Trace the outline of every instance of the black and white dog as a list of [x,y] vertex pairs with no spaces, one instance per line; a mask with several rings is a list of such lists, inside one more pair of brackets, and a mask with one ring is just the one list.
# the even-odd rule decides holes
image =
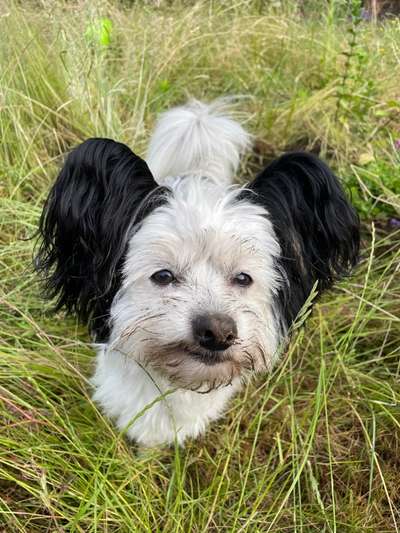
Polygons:
[[209,422],[221,415],[229,399],[251,374],[270,370],[291,325],[316,282],[320,294],[355,265],[359,250],[359,220],[334,174],[320,159],[308,153],[289,153],[272,162],[245,188],[231,184],[243,152],[251,146],[250,135],[227,114],[223,100],[209,105],[195,101],[165,113],[157,124],[145,162],[125,145],[108,139],[89,139],[71,151],[46,201],[40,224],[41,244],[36,265],[43,274],[47,296],[57,297],[57,306],[75,314],[90,326],[97,351],[96,368],[93,379],[95,400],[129,437],[144,445],[180,442],[203,433]]

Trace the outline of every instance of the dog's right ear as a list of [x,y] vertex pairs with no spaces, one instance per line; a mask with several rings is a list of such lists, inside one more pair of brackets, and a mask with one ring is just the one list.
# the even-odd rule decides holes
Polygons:
[[121,282],[121,269],[126,251],[129,236],[134,225],[139,224],[150,211],[166,199],[167,189],[158,187],[145,161],[138,157],[125,145],[109,139],[94,138],[86,141],[74,149],[69,155],[46,201],[39,224],[40,246],[35,263],[36,268],[44,277],[44,289],[47,297],[56,298],[56,310],[64,307],[67,311],[76,313],[80,320],[88,324],[99,342],[108,337],[108,319],[110,306]]
[[277,296],[277,303],[285,329],[290,327],[307,299],[316,282],[319,293],[330,288],[335,281],[347,275],[358,262],[360,243],[360,226],[359,217],[347,198],[339,180],[328,166],[320,159],[311,153],[303,152],[296,152],[282,155],[267,166],[248,187],[252,194],[243,193],[245,198],[263,206],[266,210],[281,248],[281,253],[277,265],[284,281]]

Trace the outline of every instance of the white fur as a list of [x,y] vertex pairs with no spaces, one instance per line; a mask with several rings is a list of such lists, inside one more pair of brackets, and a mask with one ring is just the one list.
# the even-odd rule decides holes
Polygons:
[[210,422],[218,418],[223,412],[228,400],[241,387],[238,379],[230,387],[204,394],[181,389],[175,390],[173,385],[153,370],[151,375],[134,361],[117,351],[107,352],[107,346],[98,346],[97,369],[92,381],[97,388],[94,398],[102,407],[108,416],[115,419],[118,428],[126,431],[128,437],[142,445],[151,446],[174,443],[183,444],[187,437],[196,437],[203,433]]
[[157,124],[148,149],[146,160],[157,182],[163,185],[167,177],[180,177],[186,175],[204,177],[215,180],[220,184],[229,185],[239,165],[240,157],[251,145],[251,137],[238,122],[231,119],[227,113],[229,109],[229,99],[219,99],[208,105],[194,99],[185,106],[177,107],[163,114]]
[[[188,437],[195,437],[204,431],[208,423],[222,415],[228,400],[240,387],[241,382],[249,375],[248,366],[251,362],[253,371],[264,371],[271,368],[275,360],[280,337],[273,307],[273,295],[281,283],[273,262],[281,251],[264,209],[238,197],[240,189],[230,185],[242,152],[249,143],[249,136],[238,123],[222,115],[219,103],[209,106],[195,102],[183,107],[177,108],[163,115],[150,144],[148,162],[158,182],[167,182],[173,193],[168,203],[155,209],[131,238],[124,268],[124,279],[111,308],[112,330],[109,343],[98,347],[96,371],[93,380],[96,389],[94,397],[104,410],[131,439],[148,446],[175,442],[182,443]],[[226,313],[236,321],[239,334],[237,343],[227,350],[230,359],[214,365],[207,365],[173,346],[179,343],[192,343],[191,321],[195,315],[209,312]],[[150,276],[160,269],[169,269],[178,277],[179,283],[161,287],[151,281]],[[233,277],[240,272],[249,272],[255,282],[245,288],[232,284]]]

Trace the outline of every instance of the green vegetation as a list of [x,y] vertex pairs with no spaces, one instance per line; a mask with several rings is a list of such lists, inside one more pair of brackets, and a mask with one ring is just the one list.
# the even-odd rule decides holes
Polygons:
[[[76,531],[80,532],[151,531],[391,532],[400,530],[400,246],[400,229],[396,229],[400,208],[400,20],[395,18],[376,24],[359,20],[360,6],[357,2],[232,1],[188,2],[43,2],[4,3],[0,16],[0,531],[13,532]],[[363,261],[355,274],[317,304],[305,330],[297,331],[287,353],[271,376],[260,377],[236,398],[226,416],[203,437],[182,449],[140,450],[127,442],[93,406],[89,381],[94,357],[86,331],[60,313],[54,317],[41,299],[31,266],[34,233],[43,202],[63,155],[71,146],[92,135],[114,137],[144,153],[157,113],[192,96],[207,100],[230,94],[241,95],[236,111],[256,137],[257,152],[244,162],[243,181],[265,161],[287,149],[298,147],[317,151],[337,169],[361,214],[364,234]]]

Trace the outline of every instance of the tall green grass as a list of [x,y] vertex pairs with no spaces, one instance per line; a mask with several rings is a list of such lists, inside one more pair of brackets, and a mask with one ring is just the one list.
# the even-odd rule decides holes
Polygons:
[[[399,231],[394,227],[399,213],[399,94],[400,22],[393,19],[379,25],[358,22],[357,13],[338,1],[329,2],[317,12],[299,10],[294,2],[126,2],[44,2],[3,3],[0,18],[0,332],[0,531],[70,531],[275,531],[390,532],[400,530],[400,340]],[[271,375],[258,378],[235,399],[226,416],[198,440],[181,449],[139,450],[123,438],[92,404],[89,380],[93,365],[93,354],[86,331],[61,313],[53,316],[41,299],[31,267],[34,234],[43,201],[64,154],[71,146],[94,134],[123,140],[143,155],[157,113],[193,96],[206,100],[229,94],[241,95],[236,111],[256,137],[256,152],[245,161],[241,179],[246,180],[261,164],[285,150],[297,147],[316,150],[337,169],[363,217],[363,260],[355,275],[318,303],[305,329],[298,330],[287,353]],[[113,22],[110,45],[102,48],[87,28],[106,16]]]

